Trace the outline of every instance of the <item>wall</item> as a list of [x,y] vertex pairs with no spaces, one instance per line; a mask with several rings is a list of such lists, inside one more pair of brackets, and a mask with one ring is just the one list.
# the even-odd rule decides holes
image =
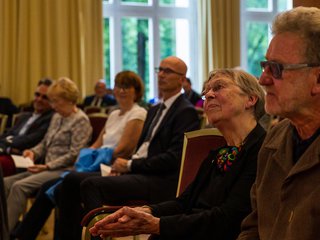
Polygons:
[[312,7],[316,7],[320,8],[320,1],[318,0],[293,0],[293,7],[301,6]]

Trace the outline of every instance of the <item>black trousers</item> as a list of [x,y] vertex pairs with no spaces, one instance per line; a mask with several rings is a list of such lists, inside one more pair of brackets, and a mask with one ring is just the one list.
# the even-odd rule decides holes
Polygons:
[[81,195],[82,199],[86,212],[92,210],[105,204],[112,205],[122,205],[127,204],[128,200],[136,201],[143,200],[150,203],[150,191],[147,186],[148,177],[143,175],[133,174],[126,174],[121,176],[99,177],[92,177],[85,180],[81,183]]
[[59,225],[57,232],[58,236],[56,237],[60,240],[76,240],[81,239],[82,228],[80,224],[85,212],[84,211],[82,206],[82,202],[80,194],[80,186],[82,181],[87,178],[100,175],[100,172],[81,173],[77,172],[72,172],[66,176],[58,189],[56,189],[55,194],[57,200],[58,210],[57,220]]
[[[116,205],[122,205],[128,200],[149,200],[149,192],[146,186],[147,177],[139,175],[128,174],[119,176],[103,177],[86,173],[70,173],[64,180],[60,189],[59,194],[59,234],[60,240],[67,240],[72,239],[74,240],[81,239],[81,228],[80,223],[84,214],[97,207],[101,207],[103,204]],[[83,203],[84,208],[83,208],[81,203]]]

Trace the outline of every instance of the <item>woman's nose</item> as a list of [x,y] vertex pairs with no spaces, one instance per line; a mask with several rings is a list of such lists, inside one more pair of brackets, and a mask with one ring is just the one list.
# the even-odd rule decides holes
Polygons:
[[215,92],[211,89],[205,94],[205,99],[212,99],[216,98]]

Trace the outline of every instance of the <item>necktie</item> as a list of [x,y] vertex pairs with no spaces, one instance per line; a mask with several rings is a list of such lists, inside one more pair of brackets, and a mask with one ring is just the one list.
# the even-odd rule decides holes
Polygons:
[[93,106],[99,107],[99,102],[100,98],[99,97],[95,97]]
[[153,119],[148,130],[148,132],[145,139],[145,142],[150,140],[152,133],[154,128],[158,122],[162,113],[162,112],[166,107],[164,103],[161,103],[159,108],[156,113],[155,117]]

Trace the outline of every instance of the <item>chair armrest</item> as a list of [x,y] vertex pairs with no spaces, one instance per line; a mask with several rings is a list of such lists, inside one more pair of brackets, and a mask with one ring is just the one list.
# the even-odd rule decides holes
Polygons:
[[[109,214],[113,213],[114,212],[123,207],[124,206],[102,206],[104,207],[97,208],[92,210],[86,214],[83,218],[81,222],[81,227],[85,228],[84,233],[84,239],[87,240],[91,240],[91,235],[89,231],[90,228],[94,226],[94,224],[102,219]],[[125,204],[123,205],[127,206],[134,207],[145,205],[147,204],[147,202],[143,200],[129,200],[124,202]]]
[[121,206],[102,206],[104,207],[97,208],[92,210],[86,214],[83,218],[81,222],[81,226],[86,227],[87,227],[89,223],[93,220],[96,222],[100,220],[107,215],[116,211],[121,208],[123,207]]
[[[81,222],[81,225],[84,229],[84,234],[82,239],[87,240],[92,240],[91,235],[89,231],[90,228],[94,226],[94,224],[102,219],[109,214],[110,214],[116,211],[122,207],[123,206],[106,206],[98,208],[92,210],[84,216]],[[109,239],[111,238],[107,238],[105,239]]]

